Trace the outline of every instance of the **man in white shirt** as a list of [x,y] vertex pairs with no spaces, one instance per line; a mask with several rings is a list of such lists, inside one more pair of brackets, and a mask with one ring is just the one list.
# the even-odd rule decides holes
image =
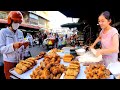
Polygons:
[[26,37],[28,41],[29,40],[31,46],[33,46],[33,38],[31,34],[29,33],[28,32]]
[[10,75],[9,70],[14,67],[16,66],[16,65],[19,61],[19,60],[23,59],[23,53],[25,49],[29,44],[29,42],[24,42],[24,37],[22,31],[21,31],[18,29],[20,24],[21,24],[23,20],[23,16],[21,12],[19,11],[11,11],[8,15],[8,27],[6,28],[1,29],[0,32],[0,53],[4,54],[3,55],[4,65],[4,71],[6,79],[10,79]]

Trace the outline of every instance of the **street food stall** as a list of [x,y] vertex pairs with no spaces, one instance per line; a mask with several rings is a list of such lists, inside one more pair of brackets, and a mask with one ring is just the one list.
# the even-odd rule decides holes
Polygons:
[[[40,52],[40,54],[35,57],[31,57],[25,60],[21,60],[15,67],[10,70],[11,76],[12,78],[13,76],[16,77],[18,79],[120,79],[119,77],[120,75],[120,69],[115,69],[119,67],[120,67],[120,62],[116,63],[117,65],[117,66],[114,64],[109,65],[109,67],[105,67],[102,63],[99,63],[102,61],[102,57],[100,55],[97,59],[95,55],[94,56],[95,50],[90,51],[78,50],[81,53],[76,53],[76,55],[75,55],[71,53],[71,49],[76,51],[74,47],[65,47],[61,49],[62,50],[56,48],[49,50],[51,51],[45,52]],[[113,65],[114,67],[114,68],[112,67]]]

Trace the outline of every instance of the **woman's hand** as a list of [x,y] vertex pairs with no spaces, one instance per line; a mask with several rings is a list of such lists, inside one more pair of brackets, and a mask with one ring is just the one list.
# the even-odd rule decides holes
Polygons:
[[99,49],[96,53],[96,55],[97,57],[101,55],[102,55],[102,51],[100,50]]
[[30,43],[31,42],[23,42],[24,47],[26,48]]
[[13,48],[16,49],[20,48],[23,44],[22,42],[16,42],[13,44]]
[[92,45],[90,46],[89,46],[88,50],[89,48],[89,50],[94,49],[94,46]]

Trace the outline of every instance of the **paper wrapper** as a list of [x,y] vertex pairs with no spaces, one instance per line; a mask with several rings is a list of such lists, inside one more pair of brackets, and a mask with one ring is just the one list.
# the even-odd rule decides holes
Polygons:
[[76,59],[78,59],[80,63],[81,63],[86,66],[88,66],[90,64],[99,64],[97,63],[101,64],[105,64],[103,62],[102,56],[96,57],[93,53],[89,51],[90,52],[86,52],[84,55],[76,57]]

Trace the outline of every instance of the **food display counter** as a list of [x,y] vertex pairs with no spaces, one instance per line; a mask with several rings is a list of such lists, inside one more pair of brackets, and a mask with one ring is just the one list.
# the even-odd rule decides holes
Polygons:
[[[88,76],[85,75],[87,75],[86,72],[85,72],[88,67],[89,66],[85,66],[77,60],[76,61],[75,56],[70,55],[70,52],[69,54],[65,52],[63,51],[65,50],[58,50],[60,51],[55,50],[50,50],[50,51],[45,54],[47,54],[51,53],[51,56],[53,56],[52,58],[53,60],[54,54],[53,53],[57,53],[54,55],[59,55],[57,57],[59,58],[60,56],[60,63],[59,61],[56,65],[60,64],[59,65],[58,68],[61,64],[61,66],[63,65],[65,67],[67,68],[63,70],[65,71],[62,71],[62,75],[60,72],[59,77],[60,78],[56,77],[58,78],[51,78],[53,79],[91,79],[86,77]],[[37,60],[36,61],[36,65],[32,66],[34,67],[29,70],[21,74],[18,74],[13,67],[10,71],[11,75],[11,79],[13,77],[15,77],[19,79],[35,79],[33,78],[38,79],[45,79],[43,78],[42,77],[41,75],[41,78],[35,78],[32,74],[34,73],[35,75],[35,70],[43,68],[42,67],[41,64],[42,66],[41,62],[44,63],[45,63],[45,59],[49,57],[46,55],[41,58]],[[109,72],[104,74],[109,76],[106,76],[107,78],[104,77],[103,79],[115,79],[114,74],[113,76],[110,72],[106,71]],[[101,71],[99,70],[98,71],[101,72],[100,76],[101,74],[102,76],[102,71],[103,73],[102,68],[104,70],[108,70],[105,67],[99,66],[99,68],[96,67],[96,74],[97,72],[97,69],[102,69],[101,70]],[[47,74],[51,75],[50,73],[49,74],[47,69],[45,73],[47,73],[46,76]],[[65,60],[67,57],[68,62],[65,62]],[[51,72],[52,72],[52,69],[48,69],[50,70],[48,71]],[[73,72],[73,74],[74,75],[72,76],[68,76],[71,74],[72,75]],[[53,69],[55,71],[53,73],[55,73],[56,68]],[[69,58],[73,57],[72,58],[72,59]],[[53,66],[48,67],[50,68],[51,67]],[[75,77],[72,77],[74,76],[75,75]],[[50,52],[52,51],[52,53]],[[65,77],[66,74],[66,78]],[[53,77],[52,75],[51,77]],[[94,79],[93,77],[92,79]],[[96,77],[95,79],[97,79]],[[91,71],[92,73],[92,70]]]

